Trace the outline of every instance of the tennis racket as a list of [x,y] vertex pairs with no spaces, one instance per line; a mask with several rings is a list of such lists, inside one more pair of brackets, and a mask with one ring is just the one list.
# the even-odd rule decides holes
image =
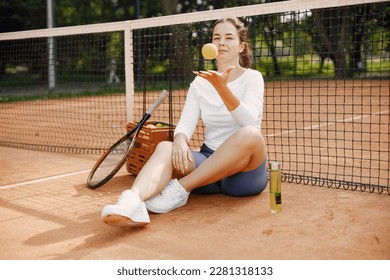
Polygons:
[[156,109],[164,100],[168,94],[167,90],[163,90],[159,97],[156,100],[149,108],[146,112],[143,117],[133,129],[125,134],[125,135],[104,152],[102,156],[98,160],[92,169],[88,177],[87,182],[89,188],[97,188],[103,185],[109,181],[121,168],[129,157],[136,142],[136,139],[141,129],[144,124],[151,116],[151,115]]

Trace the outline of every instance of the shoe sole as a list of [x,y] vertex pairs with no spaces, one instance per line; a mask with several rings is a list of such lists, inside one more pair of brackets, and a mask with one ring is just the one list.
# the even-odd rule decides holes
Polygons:
[[148,224],[148,222],[140,222],[134,221],[127,217],[119,215],[111,214],[108,215],[103,217],[102,220],[105,224],[113,226],[128,227],[134,227],[143,226]]

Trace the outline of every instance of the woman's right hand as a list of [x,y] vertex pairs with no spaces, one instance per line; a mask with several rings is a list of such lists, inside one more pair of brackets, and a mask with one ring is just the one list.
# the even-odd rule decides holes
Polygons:
[[182,174],[186,174],[188,171],[191,163],[193,163],[193,157],[191,149],[189,148],[188,141],[187,137],[183,134],[182,135],[181,133],[176,135],[173,142],[172,157],[172,162],[174,169],[175,169]]

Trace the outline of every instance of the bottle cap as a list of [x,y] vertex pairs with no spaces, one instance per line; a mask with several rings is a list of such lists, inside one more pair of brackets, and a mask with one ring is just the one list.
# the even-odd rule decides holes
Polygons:
[[279,162],[271,161],[273,162],[269,162],[269,169],[272,170],[280,170],[281,168],[281,164]]

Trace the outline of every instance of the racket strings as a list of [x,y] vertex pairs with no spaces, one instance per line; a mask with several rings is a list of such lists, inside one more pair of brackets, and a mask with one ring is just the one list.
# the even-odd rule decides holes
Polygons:
[[123,157],[126,155],[128,150],[131,143],[131,138],[126,138],[125,140],[121,142],[111,150],[109,152],[107,155],[100,164],[91,178],[90,182],[93,184],[96,184],[104,179],[108,176],[110,175],[118,164],[118,163],[122,161]]

